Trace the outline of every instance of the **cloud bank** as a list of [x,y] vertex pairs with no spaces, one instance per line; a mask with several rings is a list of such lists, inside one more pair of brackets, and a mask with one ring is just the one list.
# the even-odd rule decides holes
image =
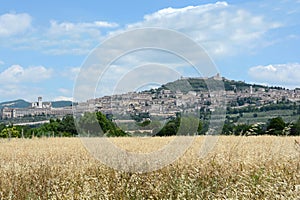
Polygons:
[[248,71],[248,74],[252,77],[254,81],[268,83],[266,84],[272,85],[276,85],[280,84],[290,88],[300,87],[300,63],[291,63],[289,64],[272,64],[263,66],[263,65],[251,67]]
[[25,13],[14,14],[12,13],[5,13],[7,14],[0,15],[0,37],[6,37],[13,36],[18,34],[23,33],[31,27],[32,18],[29,14]]
[[146,27],[160,27],[167,28],[179,31],[185,34],[206,48],[209,54],[214,57],[223,56],[236,55],[234,54],[244,53],[258,47],[265,43],[265,34],[269,31],[277,28],[281,26],[280,23],[266,20],[262,15],[256,15],[243,9],[232,6],[225,2],[219,2],[212,4],[208,4],[196,6],[190,6],[182,8],[169,8],[163,9],[151,14],[144,16],[144,20],[140,22],[128,25],[127,29]]

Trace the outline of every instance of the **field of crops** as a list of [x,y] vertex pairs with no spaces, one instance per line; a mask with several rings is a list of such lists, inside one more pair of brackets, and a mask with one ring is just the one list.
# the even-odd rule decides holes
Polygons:
[[[195,138],[190,148],[185,152],[183,156],[170,165],[156,171],[144,173],[123,172],[115,170],[102,164],[91,156],[82,144],[80,138],[51,138],[0,140],[0,199],[300,199],[300,150],[299,137],[282,137],[260,136],[251,137],[233,136],[220,136],[213,150],[203,158],[199,158],[199,152],[205,138],[200,136]],[[111,141],[118,147],[130,152],[151,152],[155,151],[171,141],[174,137],[164,138],[112,138]]]

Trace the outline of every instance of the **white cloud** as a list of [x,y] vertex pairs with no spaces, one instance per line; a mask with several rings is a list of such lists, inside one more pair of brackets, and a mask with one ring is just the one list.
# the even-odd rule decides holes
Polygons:
[[[86,55],[97,45],[105,38],[105,33],[108,29],[111,30],[120,26],[116,23],[104,21],[80,22],[81,23],[67,22],[60,22],[53,20],[51,20],[48,27],[34,27],[32,31],[22,37],[16,37],[12,34],[6,36],[11,36],[4,40],[0,41],[1,45],[7,47],[14,48],[12,49],[30,50],[35,49],[33,50],[39,51],[45,54],[56,55]],[[22,22],[14,23],[17,27],[21,27]],[[0,25],[0,37],[1,35],[1,23]]]
[[6,63],[4,61],[0,60],[0,65],[4,65]]
[[79,73],[81,68],[79,67],[66,67],[66,69],[61,71],[61,76],[65,78],[69,78],[68,79],[73,81],[76,80],[76,76],[77,77]]
[[[218,2],[216,3],[207,4],[196,6],[189,6],[182,8],[166,8],[145,16],[142,21],[128,25],[123,30],[114,30],[120,26],[116,23],[104,21],[81,22],[77,23],[65,21],[61,22],[54,20],[50,21],[48,28],[37,28],[35,32],[29,35],[25,38],[15,38],[5,43],[8,47],[13,45],[17,48],[33,48],[47,54],[56,55],[63,55],[67,54],[76,55],[87,55],[91,50],[108,36],[106,31],[111,30],[111,35],[135,28],[148,27],[157,27],[173,29],[182,32],[205,47],[211,56],[225,56],[237,54],[243,51],[250,51],[258,47],[273,44],[268,41],[264,41],[265,34],[272,29],[278,28],[281,24],[266,20],[264,16],[255,14],[231,5],[225,2]],[[29,27],[31,22],[31,17],[27,14],[21,14],[17,15],[9,14],[5,14],[15,16],[19,19],[23,15],[22,19],[28,23],[13,23],[15,28],[4,28],[2,35],[9,35],[6,30],[16,30],[8,32],[12,33],[19,32]],[[0,21],[0,37],[1,35],[1,23]],[[143,40],[143,37],[137,39]]]
[[12,65],[12,66],[6,69],[2,72],[0,74],[0,83],[7,83],[5,84],[12,83],[25,83],[27,82],[32,83],[39,82],[46,79],[50,78],[52,74],[52,69],[48,69],[43,66],[34,66],[26,68],[21,67],[23,66],[17,65]]
[[127,29],[146,27],[158,27],[174,29],[183,33],[189,36],[194,40],[204,46],[212,56],[224,56],[236,54],[244,50],[250,50],[254,48],[259,47],[264,43],[264,36],[269,30],[277,28],[281,26],[279,23],[267,21],[263,16],[255,15],[243,9],[232,6],[225,2],[218,2],[214,4],[208,4],[196,6],[190,6],[182,8],[169,8],[163,9],[151,14],[144,16],[144,20],[140,22],[128,25]]
[[104,21],[84,22],[80,23],[66,22],[62,22],[60,23],[54,20],[52,20],[49,27],[44,35],[44,39],[39,41],[40,46],[43,48],[43,52],[47,54],[56,55],[63,55],[67,54],[80,55],[84,55],[89,53],[100,41],[104,39],[104,37],[101,31],[108,28],[114,28],[118,27],[118,24]]
[[83,22],[85,23],[78,23],[66,22],[58,23],[57,21],[54,20],[50,21],[50,27],[47,33],[53,36],[64,36],[68,35],[72,37],[73,38],[79,38],[83,34],[87,34],[94,37],[98,37],[101,35],[100,28],[114,28],[118,27],[118,24],[104,21],[96,21],[89,23]]
[[3,37],[15,35],[21,33],[22,33],[31,27],[31,24],[32,18],[29,14],[25,13],[15,14],[11,13],[7,13],[7,14],[0,15],[0,38],[1,36]]
[[59,88],[58,91],[57,95],[59,96],[54,96],[54,98],[51,98],[55,101],[72,101],[73,99],[72,95],[73,91],[72,89],[68,88]]
[[69,70],[72,76],[77,76],[80,71],[80,67],[71,67],[73,68],[69,68],[71,69]]
[[71,94],[72,93],[69,89],[63,88],[59,88],[58,91],[62,94],[66,95],[67,94]]
[[72,97],[62,96],[58,96],[54,98],[53,101],[73,101],[73,98]]
[[5,84],[1,83],[0,91],[1,97],[1,101],[12,100],[19,99],[21,98],[30,101],[34,101],[37,99],[35,98],[42,95],[40,94],[44,94],[44,89],[40,87],[36,84],[35,86],[28,86],[27,84],[15,83],[9,83]]
[[119,26],[117,23],[113,23],[105,21],[96,21],[91,24],[84,24],[87,26],[93,26],[100,27],[111,28],[115,28]]
[[65,46],[60,48],[58,47],[51,46],[51,48],[46,50],[41,51],[46,54],[53,55],[86,55],[91,51],[92,47],[92,45],[90,48],[76,47],[71,47]]
[[270,85],[281,85],[289,88],[298,87],[300,86],[300,64],[298,63],[291,63],[289,64],[273,64],[262,66],[255,66],[250,68],[248,72],[249,75],[257,82],[264,82],[269,84]]
[[31,101],[35,101],[37,96],[47,96],[49,92],[49,88],[44,88],[46,82],[51,80],[53,73],[53,69],[42,66],[37,66],[23,67],[19,65],[13,65],[1,72],[0,73],[0,82],[1,86],[0,88],[1,100],[10,100],[22,98]]

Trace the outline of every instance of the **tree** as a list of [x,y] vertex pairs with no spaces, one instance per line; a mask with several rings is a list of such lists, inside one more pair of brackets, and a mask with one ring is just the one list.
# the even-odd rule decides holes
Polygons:
[[125,132],[114,124],[111,120],[107,119],[106,115],[105,115],[100,112],[96,112],[96,115],[97,121],[101,128],[103,132],[102,133],[109,137],[113,137],[128,136]]
[[239,124],[235,126],[234,129],[234,134],[237,135],[245,135],[246,132],[249,131],[250,127],[251,129],[251,125],[245,124]]
[[291,128],[290,135],[294,135],[294,136],[298,135],[299,137],[300,133],[300,116],[299,119],[293,124]]
[[155,135],[159,136],[169,136],[176,135],[177,133],[180,122],[180,118],[179,116],[174,119],[172,119],[166,123],[164,127]]
[[180,123],[178,128],[178,132],[177,135],[194,135],[199,133],[197,132],[201,132],[202,128],[202,124],[198,118],[199,117],[191,115],[189,116],[184,116],[180,118]]
[[170,136],[175,135],[177,134],[178,126],[177,126],[175,121],[173,120],[172,120],[168,122],[157,135],[160,136]]
[[169,120],[166,124],[156,135],[159,136],[163,136],[182,135],[189,135],[204,134],[203,132],[203,128],[204,126],[202,122],[202,121],[199,120],[197,116],[189,115],[191,116],[180,116],[179,113],[176,117],[176,118]]
[[5,138],[16,137],[20,137],[20,133],[15,126],[11,127],[8,127],[3,129],[0,134],[0,137]]
[[197,133],[198,135],[202,133],[203,128],[203,124],[201,120],[199,120],[198,125]]
[[[99,135],[104,133],[102,132],[101,134],[101,130],[99,130],[99,124],[97,120],[97,117],[95,113],[87,112],[85,112],[83,116],[80,118],[78,122],[80,134],[91,136],[99,136]],[[103,129],[102,125],[101,128]]]
[[232,135],[234,132],[234,127],[233,123],[232,123],[226,122],[228,123],[225,123],[222,129],[222,134],[227,135]]
[[[205,135],[209,129],[209,121],[205,120],[200,120],[199,123],[198,131],[198,135]],[[200,129],[201,127],[201,131]]]
[[4,123],[0,123],[0,132],[7,127],[6,126]]
[[280,117],[275,117],[277,118],[272,118],[269,122],[267,126],[267,132],[271,135],[281,135],[283,130],[284,129],[286,125],[282,118]]
[[59,125],[59,131],[63,132],[69,136],[73,136],[77,135],[77,130],[75,124],[74,119],[72,115],[66,115],[61,121]]

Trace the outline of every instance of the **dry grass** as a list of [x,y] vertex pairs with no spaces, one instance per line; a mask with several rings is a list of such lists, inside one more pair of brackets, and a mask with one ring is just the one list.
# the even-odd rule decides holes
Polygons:
[[[197,137],[189,150],[178,160],[172,164],[160,170],[143,174],[116,171],[101,164],[87,153],[79,138],[18,139],[10,140],[0,140],[0,199],[300,199],[300,150],[299,137],[271,137],[267,136],[249,137],[243,137],[221,136],[215,148],[204,158],[199,160],[199,150],[203,141],[203,137]],[[115,138],[111,140],[117,145],[132,152],[150,152],[168,143],[173,138],[153,138],[149,139],[139,138]]]

